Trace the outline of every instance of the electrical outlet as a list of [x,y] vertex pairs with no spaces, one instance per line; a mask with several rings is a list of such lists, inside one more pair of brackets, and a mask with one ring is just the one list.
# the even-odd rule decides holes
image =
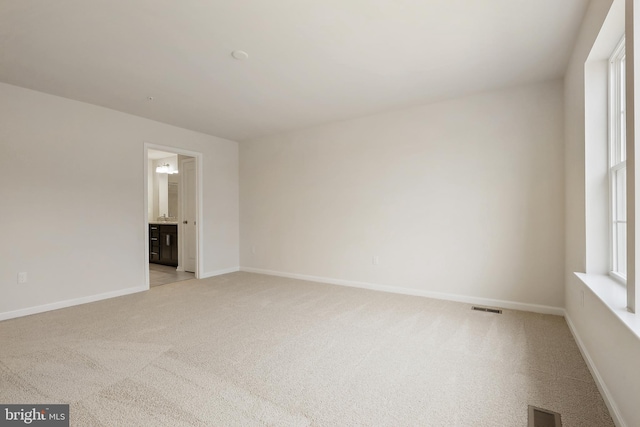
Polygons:
[[379,256],[373,256],[372,260],[372,264],[375,265],[379,265]]
[[18,273],[18,284],[22,284],[27,283],[27,272],[22,272]]

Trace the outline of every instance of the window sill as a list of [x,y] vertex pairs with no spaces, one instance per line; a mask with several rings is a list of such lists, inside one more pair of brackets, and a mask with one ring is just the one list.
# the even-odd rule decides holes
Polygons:
[[629,312],[626,307],[627,296],[625,286],[615,279],[607,275],[588,274],[575,272],[575,274],[585,285],[589,289],[594,293],[627,328],[640,339],[640,316],[636,314]]

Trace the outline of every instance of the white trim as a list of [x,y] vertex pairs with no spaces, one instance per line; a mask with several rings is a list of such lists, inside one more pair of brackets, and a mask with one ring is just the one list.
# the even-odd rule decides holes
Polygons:
[[583,357],[591,373],[607,407],[615,425],[618,427],[627,427],[627,426],[611,394],[591,357],[579,335],[568,313],[565,313],[565,319]]
[[[2,313],[0,313],[0,321],[56,310],[74,306],[108,299],[150,290],[148,286],[139,286],[110,292],[94,295],[68,300],[61,301]],[[201,278],[207,278],[240,271],[239,266],[210,272],[204,273]]]
[[491,306],[508,309],[564,316],[564,308],[549,306],[516,302],[510,301],[443,293],[403,287],[385,285],[323,277],[300,274],[282,272],[248,267],[240,267],[240,271],[270,275],[324,283],[336,285],[361,288],[385,292],[424,297],[487,306]]
[[145,286],[139,286],[110,292],[94,295],[46,304],[38,306],[26,308],[8,312],[0,313],[0,321],[55,310],[83,304],[117,297],[140,292],[146,291],[149,289]]
[[202,279],[221,275],[240,271],[240,267],[230,267],[232,268],[223,269],[205,273],[200,277]]
[[145,281],[144,283],[146,291],[150,289],[149,257],[149,203],[149,181],[148,176],[149,172],[148,168],[149,164],[148,149],[146,142],[143,147],[143,156],[144,160],[143,175],[144,176],[143,183],[143,197],[144,219],[144,246],[145,250],[143,256],[143,264]]
[[196,211],[197,233],[196,238],[197,250],[195,279],[204,277],[203,268],[203,258],[204,254],[203,245],[203,200],[203,178],[204,174],[203,165],[203,153],[183,149],[176,147],[160,145],[148,142],[144,142],[143,146],[144,168],[144,222],[145,248],[144,257],[145,277],[147,289],[149,289],[149,266],[148,253],[149,253],[148,218],[148,150],[152,149],[162,151],[183,155],[195,158],[196,164]]
[[610,271],[609,274],[610,278],[611,277],[620,283],[621,285],[626,286],[626,277],[625,277],[614,271]]

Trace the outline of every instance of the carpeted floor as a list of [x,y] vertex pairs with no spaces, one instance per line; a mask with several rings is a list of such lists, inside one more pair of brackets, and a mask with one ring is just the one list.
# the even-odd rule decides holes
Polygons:
[[470,305],[244,273],[235,273],[203,280],[191,280],[154,288],[146,292],[8,321],[0,322],[0,403],[71,403],[71,424],[81,426],[469,426],[526,426],[528,404],[561,412],[563,427],[613,427],[612,420],[563,318],[508,310],[501,315],[471,311]]

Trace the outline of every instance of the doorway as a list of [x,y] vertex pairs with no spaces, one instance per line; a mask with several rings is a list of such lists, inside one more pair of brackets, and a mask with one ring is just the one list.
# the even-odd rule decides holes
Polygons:
[[200,174],[201,154],[171,147],[160,146],[152,144],[145,144],[145,172],[144,176],[145,200],[145,276],[148,287],[152,287],[199,277],[201,232],[200,209],[202,205],[199,178]]

